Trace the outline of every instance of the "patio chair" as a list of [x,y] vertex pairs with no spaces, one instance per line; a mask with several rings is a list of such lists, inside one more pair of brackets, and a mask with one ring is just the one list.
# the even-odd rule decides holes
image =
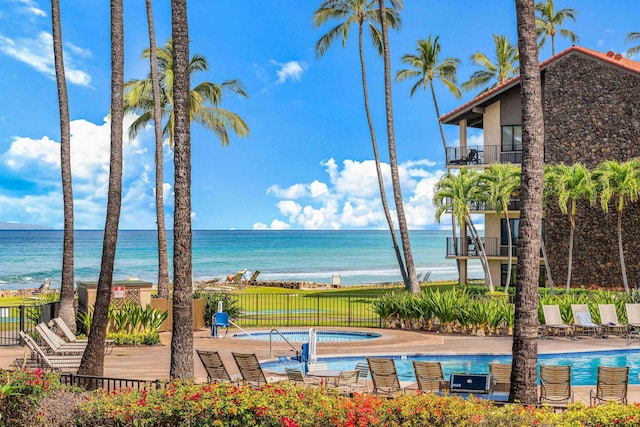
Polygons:
[[571,366],[562,366],[540,365],[540,403],[548,402],[557,403],[563,403],[574,402],[574,396],[571,385]]
[[305,377],[301,369],[285,368],[285,372],[289,381],[289,382],[300,385],[304,388],[310,385],[320,385],[318,378],[310,377]]
[[558,305],[542,305],[545,324],[545,332],[547,335],[551,332],[557,335],[569,336],[572,331],[571,326],[563,322]]
[[232,379],[221,359],[220,354],[216,351],[210,351],[195,349],[207,374],[207,382],[211,383],[213,382],[217,383],[222,382],[229,382],[233,383],[238,382],[238,379]]
[[359,370],[359,379],[356,387],[358,390],[362,389],[365,391],[369,391],[369,384],[368,380],[369,376],[369,367],[368,363],[364,362],[357,362],[355,368],[355,369]]
[[510,392],[510,384],[512,365],[507,363],[490,363],[489,366],[490,374],[492,374],[494,382],[493,385],[493,392]]
[[82,358],[82,354],[58,355],[49,355],[34,341],[32,337],[22,331],[19,331],[20,336],[31,351],[31,359],[36,360],[38,364],[42,369],[60,372],[76,372],[80,365]]
[[617,313],[614,304],[598,304],[600,315],[600,322],[602,327],[605,334],[609,334],[621,336],[627,332],[627,326],[623,324],[619,323]]
[[441,365],[441,363],[436,361],[417,361],[413,360],[413,366],[414,372],[417,382],[404,388],[405,391],[414,389],[422,391],[436,391],[440,389],[440,382],[444,381],[444,377]]
[[398,392],[402,391],[394,360],[390,358],[372,358],[368,357],[367,361],[373,384],[373,393],[393,397]]
[[[56,326],[64,336],[66,342],[73,343],[85,344],[89,341],[86,339],[78,339],[61,317],[54,317],[53,320]],[[111,354],[113,349],[115,345],[115,341],[110,339],[105,339],[105,354]]]
[[630,345],[630,341],[632,336],[634,336],[640,339],[640,303],[626,303],[625,306],[628,321],[627,322],[628,331],[627,332],[627,345]]
[[256,270],[249,279],[247,283],[247,285],[255,285],[258,277],[262,271]]
[[426,271],[424,276],[422,280],[422,281],[427,283],[431,283],[433,281],[430,278],[430,277],[432,273],[431,271]]
[[354,370],[345,370],[341,371],[338,377],[336,382],[335,389],[341,394],[352,395],[355,390],[356,392],[359,378],[359,370],[358,369]]
[[217,312],[212,316],[211,329],[211,335],[217,338],[221,338],[219,332],[219,328],[225,328],[225,334],[221,337],[225,337],[228,332],[230,325],[229,317],[228,313],[224,312]]
[[596,389],[590,391],[590,401],[593,406],[599,403],[610,401],[615,401],[626,404],[627,402],[628,380],[629,367],[611,367],[599,366],[598,369]]
[[591,315],[587,304],[572,304],[571,307],[574,320],[574,331],[576,335],[588,336],[601,335],[602,330],[601,326],[592,322]]
[[264,385],[268,382],[261,367],[255,354],[254,353],[246,354],[232,352],[232,355],[238,367],[244,383],[252,387],[258,388]]
[[47,327],[45,323],[41,323],[36,326],[36,330],[40,335],[42,339],[49,349],[54,355],[73,354],[78,354],[82,355],[87,345],[86,343],[67,343],[61,338]]
[[449,164],[461,165],[474,164],[479,164],[478,150],[474,148],[473,148],[471,149],[470,149],[467,156],[465,157],[461,157],[461,158],[450,161]]

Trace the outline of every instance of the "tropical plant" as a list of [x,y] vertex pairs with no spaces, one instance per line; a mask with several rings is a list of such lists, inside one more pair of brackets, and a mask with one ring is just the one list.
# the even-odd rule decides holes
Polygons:
[[[495,62],[493,62],[483,53],[478,51],[471,56],[471,61],[482,69],[473,72],[469,80],[461,84],[462,91],[469,91],[478,88],[485,87],[481,94],[503,83],[518,72],[518,63],[519,57],[517,45],[511,44],[507,36],[494,34],[493,36],[495,45]],[[491,82],[493,82],[492,86],[487,87]]]
[[522,163],[522,181],[525,185],[520,190],[522,205],[519,227],[518,251],[514,330],[512,351],[513,359],[509,401],[517,401],[527,404],[537,402],[537,379],[538,293],[539,265],[542,217],[544,128],[540,74],[536,38],[534,0],[517,0],[516,10],[521,83],[522,131],[523,156]]
[[171,348],[170,378],[189,379],[194,377],[192,318],[192,254],[191,243],[192,239],[191,218],[191,151],[190,138],[191,106],[189,44],[187,9],[186,0],[172,0],[172,24],[173,58],[173,92],[174,152],[174,188],[175,192],[174,211],[174,272],[173,313]]
[[569,166],[562,163],[557,165],[545,167],[545,182],[547,195],[553,195],[557,197],[559,206],[562,213],[568,216],[570,224],[568,261],[567,272],[566,289],[570,290],[574,239],[576,224],[577,207],[579,202],[586,201],[591,205],[595,202],[596,193],[594,184],[591,177],[591,172],[584,166],[578,163]]
[[384,0],[378,0],[381,28],[384,65],[384,84],[387,140],[389,155],[389,161],[398,228],[400,233],[401,241],[404,257],[406,272],[406,277],[405,286],[410,292],[415,294],[420,293],[421,288],[417,277],[411,248],[407,222],[402,197],[401,184],[399,174],[395,139],[394,122],[391,88],[391,78],[390,51],[388,35],[388,19]]
[[218,312],[218,305],[221,300],[222,302],[222,311],[228,314],[231,320],[237,320],[242,314],[242,309],[238,304],[238,299],[226,293],[208,293],[203,295],[205,302],[204,319],[205,325],[209,327],[214,313]]
[[539,40],[538,48],[541,49],[549,36],[551,40],[552,57],[555,55],[555,37],[558,35],[564,38],[569,38],[574,45],[578,42],[579,38],[573,31],[566,29],[560,28],[567,17],[575,22],[576,9],[570,8],[564,8],[557,11],[554,7],[554,0],[543,0],[535,4],[535,10],[537,13],[535,24],[537,33]]
[[433,199],[433,203],[436,208],[435,217],[436,221],[440,222],[442,214],[449,211],[457,220],[461,231],[469,229],[472,238],[476,245],[480,250],[480,258],[484,271],[487,284],[490,292],[494,291],[493,284],[483,243],[473,222],[470,212],[469,202],[479,201],[483,200],[484,196],[481,186],[478,183],[480,176],[477,171],[465,168],[459,171],[458,176],[449,172],[441,177],[436,186]]
[[640,160],[636,158],[622,163],[612,160],[608,160],[602,163],[594,170],[593,175],[600,198],[601,207],[606,214],[609,210],[609,205],[613,198],[617,214],[617,223],[618,245],[620,263],[624,288],[627,293],[630,291],[628,281],[624,255],[622,225],[622,214],[625,208],[630,202],[634,202],[638,200],[640,189]]
[[110,166],[107,205],[103,241],[102,257],[91,328],[89,334],[87,347],[83,354],[78,373],[84,375],[102,376],[104,371],[104,350],[113,276],[122,194],[122,151],[124,110],[123,105],[124,63],[124,41],[123,4],[122,0],[111,0],[110,10],[111,14],[111,130]]
[[518,196],[520,188],[520,167],[516,165],[507,163],[500,164],[496,163],[491,165],[480,176],[480,185],[485,198],[496,211],[496,215],[503,217],[506,223],[508,238],[508,267],[504,293],[507,293],[511,282],[511,277],[513,254],[513,243],[511,226],[508,212],[512,197]]
[[[640,32],[630,32],[627,36],[625,40],[625,43],[636,41],[640,40]],[[631,47],[627,50],[626,55],[630,57],[634,56],[640,53],[640,45],[639,45]]]
[[[322,57],[333,41],[340,36],[343,48],[348,40],[349,29],[352,24],[358,24],[358,44],[365,111],[371,139],[382,206],[389,229],[395,254],[405,286],[408,282],[407,273],[397,240],[394,225],[388,205],[379,155],[376,135],[370,110],[366,72],[366,67],[363,49],[363,28],[365,24],[369,29],[372,42],[378,53],[382,55],[382,43],[380,31],[376,25],[380,22],[379,12],[374,1],[364,0],[325,0],[314,13],[312,19],[313,24],[316,28],[331,20],[344,20],[319,39],[315,47],[316,57]],[[387,18],[390,26],[395,29],[401,26],[400,16],[397,11],[403,7],[402,1],[398,0],[391,1],[392,8],[386,8]]]
[[54,63],[58,94],[61,136],[60,141],[60,154],[64,220],[63,243],[63,251],[59,315],[71,329],[75,333],[74,284],[74,220],[72,182],[71,166],[70,121],[67,89],[65,76],[59,0],[51,0],[51,6],[52,32]]

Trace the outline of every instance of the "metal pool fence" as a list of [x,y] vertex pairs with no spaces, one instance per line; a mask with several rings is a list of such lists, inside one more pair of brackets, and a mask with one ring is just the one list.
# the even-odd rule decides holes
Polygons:
[[54,317],[57,310],[58,303],[48,303],[40,305],[25,305],[0,307],[0,346],[10,346],[20,344],[20,340],[19,331],[32,331],[39,322],[47,322]]
[[372,310],[372,303],[379,297],[375,295],[334,295],[268,294],[233,294],[230,299],[236,301],[236,305],[241,311],[235,322],[242,327],[257,326],[329,326],[368,327],[382,327],[382,319]]

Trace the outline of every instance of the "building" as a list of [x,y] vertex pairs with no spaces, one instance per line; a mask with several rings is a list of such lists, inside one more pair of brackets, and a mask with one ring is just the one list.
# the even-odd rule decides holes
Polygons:
[[[540,64],[545,132],[545,164],[580,163],[592,169],[605,160],[625,161],[640,156],[640,63],[610,52],[602,53],[574,46]],[[494,162],[508,162],[518,164],[522,161],[520,78],[515,77],[441,117],[441,123],[459,126],[460,146],[447,148],[447,168],[452,169],[471,167],[483,168]],[[622,276],[618,253],[616,209],[612,207],[606,215],[598,204],[590,208],[584,202],[578,212],[574,241],[572,285],[622,286]],[[543,228],[546,249],[555,285],[565,284],[567,271],[569,219],[561,213],[556,201],[549,201],[545,212]],[[508,263],[506,224],[487,206],[475,205],[472,213],[484,214],[485,224],[484,236],[493,284],[504,284]],[[640,285],[640,203],[633,203],[623,212],[624,247],[627,272],[630,286]],[[467,241],[463,233],[456,245],[448,238],[447,258],[460,259],[463,269],[461,281],[466,281],[466,260],[479,257],[474,247],[463,247],[460,243]],[[519,200],[513,200],[508,211],[514,236],[517,240]],[[468,128],[483,129],[483,144],[471,147],[468,143]],[[541,268],[541,286],[545,283],[544,268]]]

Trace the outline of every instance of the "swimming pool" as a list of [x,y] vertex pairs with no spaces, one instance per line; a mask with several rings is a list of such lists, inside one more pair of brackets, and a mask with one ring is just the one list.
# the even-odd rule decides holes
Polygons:
[[[324,331],[316,331],[317,342],[355,341],[379,338],[382,334],[363,332]],[[233,337],[247,339],[255,339],[269,341],[270,337],[274,341],[283,341],[282,337],[277,333],[263,332],[251,332],[250,334],[242,333],[234,334]],[[306,331],[279,331],[281,335],[291,342],[309,342],[309,330]]]
[[[538,363],[548,365],[571,365],[571,379],[573,385],[596,385],[598,365],[609,366],[629,366],[629,384],[640,384],[638,377],[640,370],[640,348],[631,350],[621,350],[586,352],[553,354],[538,354]],[[412,361],[441,361],[445,379],[453,373],[469,373],[480,374],[489,373],[489,363],[511,363],[511,355],[418,355],[396,356],[379,356],[395,359],[398,375],[401,381],[415,381],[413,370]],[[343,370],[354,369],[356,362],[366,362],[365,356],[358,357],[336,357],[326,358],[320,357],[319,361],[329,363],[329,369]],[[301,367],[300,363],[296,361],[284,362],[267,362],[262,364],[263,368],[283,373],[285,367]]]

